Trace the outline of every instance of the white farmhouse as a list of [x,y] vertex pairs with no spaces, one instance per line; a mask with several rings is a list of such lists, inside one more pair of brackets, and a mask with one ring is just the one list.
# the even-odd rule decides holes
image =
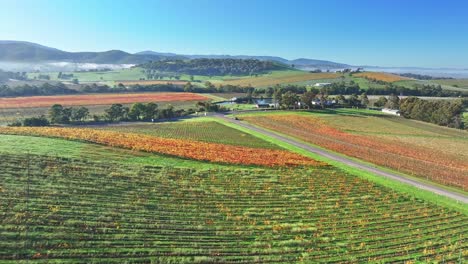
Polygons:
[[321,87],[329,85],[331,85],[331,83],[315,83],[314,86],[317,87]]
[[399,110],[390,109],[386,108],[384,108],[383,107],[382,112],[389,114],[400,116],[401,115]]

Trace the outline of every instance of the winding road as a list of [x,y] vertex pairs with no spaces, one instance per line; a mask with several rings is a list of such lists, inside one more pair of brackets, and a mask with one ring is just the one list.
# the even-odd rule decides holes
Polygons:
[[468,197],[462,194],[454,192],[432,185],[410,179],[393,173],[387,172],[376,167],[362,163],[356,161],[333,153],[333,152],[321,149],[281,135],[259,127],[227,117],[217,113],[216,117],[239,126],[265,135],[282,141],[289,144],[310,152],[327,158],[336,161],[343,163],[351,167],[357,168],[371,173],[398,181],[406,184],[411,185],[423,190],[429,191],[442,196],[448,197],[463,203],[468,203]]

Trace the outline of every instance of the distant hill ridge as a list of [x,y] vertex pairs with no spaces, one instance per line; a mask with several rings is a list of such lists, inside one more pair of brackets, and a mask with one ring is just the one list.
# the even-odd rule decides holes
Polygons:
[[263,61],[270,61],[279,62],[285,64],[293,64],[298,68],[304,67],[307,68],[340,68],[351,67],[346,64],[322,60],[307,59],[303,58],[292,60],[288,60],[280,57],[270,56],[226,55],[183,55],[172,53],[163,53],[151,51],[144,51],[133,54],[118,50],[113,50],[101,52],[68,52],[34,43],[24,41],[0,40],[0,61],[29,62],[62,61],[80,63],[117,64],[141,64],[150,61],[181,59],[197,59],[201,58],[216,59],[255,59]]

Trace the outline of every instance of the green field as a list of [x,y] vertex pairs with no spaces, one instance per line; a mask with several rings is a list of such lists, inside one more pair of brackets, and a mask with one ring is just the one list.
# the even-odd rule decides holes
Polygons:
[[[217,85],[221,84],[244,85],[244,86],[251,85],[258,87],[263,87],[272,86],[278,84],[291,84],[308,83],[325,82],[323,79],[330,76],[334,77],[336,75],[324,73],[320,74],[309,73],[304,71],[294,70],[283,70],[281,71],[274,71],[256,76],[211,76],[193,75],[194,80],[192,84],[204,85],[204,82],[209,81]],[[112,85],[118,84],[118,81],[135,81],[147,78],[142,68],[134,67],[134,68],[111,71],[95,72],[64,72],[64,74],[73,74],[73,78],[66,80],[62,80],[58,79],[58,72],[51,72],[31,73],[27,74],[30,79],[38,78],[39,74],[45,75],[49,75],[51,80],[56,81],[66,81],[70,82],[74,78],[78,79],[80,83],[100,82]],[[190,75],[184,74],[179,75],[181,81],[190,81]],[[176,80],[165,77],[160,80]],[[331,79],[335,78],[327,78]]]
[[213,119],[207,118],[202,121],[190,121],[192,120],[173,122],[174,123],[148,124],[130,124],[111,126],[102,127],[102,129],[125,132],[138,133],[162,137],[168,138],[187,139],[208,142],[259,148],[279,149],[278,146],[233,128],[224,125],[215,121],[210,121]]
[[0,169],[3,181],[0,186],[1,225],[0,258],[2,263],[30,262],[35,263],[51,262],[62,263],[84,262],[103,263],[140,262],[186,263],[229,262],[243,263],[262,262],[356,262],[449,261],[456,262],[466,257],[467,215],[435,205],[362,179],[335,168],[282,168],[274,169],[225,166],[188,161],[63,140],[1,135],[0,140]]
[[463,91],[464,90],[468,89],[468,79],[445,79],[441,80],[432,80],[432,82],[440,84],[445,86],[449,86],[453,88],[456,88]]

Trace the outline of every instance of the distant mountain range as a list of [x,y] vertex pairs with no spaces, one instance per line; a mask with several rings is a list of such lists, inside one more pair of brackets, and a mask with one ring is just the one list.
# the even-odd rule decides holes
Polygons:
[[350,65],[328,61],[301,58],[293,60],[288,60],[280,57],[270,56],[255,56],[239,55],[235,56],[229,55],[183,55],[171,53],[163,53],[151,51],[144,51],[133,54],[118,50],[113,50],[101,52],[68,52],[53,48],[44,46],[34,43],[22,41],[18,41],[0,40],[0,61],[28,63],[57,62],[87,63],[106,64],[140,64],[145,62],[172,59],[186,59],[209,58],[255,59],[273,61],[291,65],[294,64],[296,68],[329,68],[333,69],[350,67]]
[[172,58],[170,56],[148,55],[131,54],[120,50],[113,50],[101,52],[68,52],[28,42],[16,41],[0,41],[0,61],[25,62],[29,63],[36,62],[63,62],[88,63],[111,64],[138,64],[153,60],[170,59]]
[[138,55],[144,55],[167,56],[179,56],[191,59],[207,58],[216,59],[255,59],[265,61],[273,61],[291,65],[293,64],[297,67],[320,68],[343,68],[350,67],[352,66],[342,63],[338,63],[330,61],[301,58],[293,60],[288,60],[284,58],[275,56],[260,56],[238,55],[182,55],[171,53],[163,53],[151,51],[145,51],[136,53]]

